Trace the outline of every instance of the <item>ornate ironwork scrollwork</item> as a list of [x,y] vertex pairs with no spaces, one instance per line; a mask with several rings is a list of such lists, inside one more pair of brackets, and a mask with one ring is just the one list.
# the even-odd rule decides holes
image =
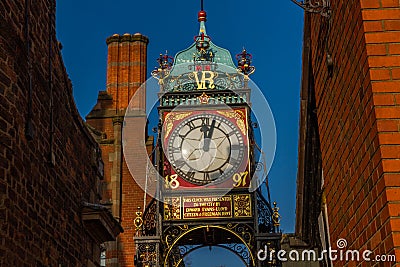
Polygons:
[[180,266],[180,262],[182,262],[182,254],[180,249],[179,246],[175,245],[175,241],[190,229],[188,225],[173,225],[168,227],[164,230],[164,238],[163,242],[166,249],[164,252],[164,257],[168,262],[171,266],[176,267]]
[[166,245],[167,248],[169,248],[173,245],[174,241],[184,233],[189,230],[189,229],[188,225],[173,225],[168,227],[164,230],[164,234],[165,238],[163,241]]
[[[254,259],[252,251],[255,247],[254,236],[254,229],[249,224],[237,223],[230,223],[224,226],[202,226],[176,225],[171,225],[165,228],[163,232],[164,253],[163,257],[171,266],[178,267],[183,261],[184,256],[201,246],[220,246],[230,250],[242,258],[244,262],[250,262],[254,263]],[[231,239],[227,240],[227,244],[215,243],[204,240],[197,244],[187,245],[181,242],[181,238],[189,234],[201,230],[208,231],[212,228],[218,230],[226,231],[231,234]]]
[[[195,79],[193,72],[189,72],[176,76],[170,76],[166,78],[164,82],[164,87],[161,89],[165,92],[172,92],[179,91],[183,92],[192,91],[198,91],[198,85]],[[212,90],[239,90],[244,88],[244,75],[239,73],[235,74],[231,73],[215,72],[214,83],[215,88]]]
[[180,201],[180,197],[171,197],[169,198],[165,198],[164,201],[164,220],[174,220],[181,219],[181,211],[180,213],[181,206]]
[[261,162],[256,162],[255,165],[255,171],[260,172],[263,170],[264,170],[264,164]]
[[272,219],[273,211],[270,205],[266,199],[262,196],[260,192],[257,192],[257,201],[258,207],[257,205],[258,213],[258,221],[259,231],[262,233],[270,233],[274,232],[274,227]]
[[184,266],[183,257],[182,251],[181,250],[179,246],[173,248],[169,256],[168,261],[170,266],[175,267]]
[[243,261],[250,265],[251,257],[251,255],[248,249],[242,244],[234,243],[230,243],[232,244],[222,244],[221,247],[224,247],[228,249],[233,252],[241,258],[243,259]]
[[156,199],[152,199],[145,211],[143,217],[143,225],[141,231],[142,229],[142,236],[154,236],[156,235],[157,217],[157,203]]
[[226,228],[232,231],[242,238],[250,249],[253,248],[253,241],[254,235],[253,237],[254,230],[249,225],[245,224],[233,224],[229,223]]
[[142,243],[137,246],[137,255],[135,258],[135,265],[138,266],[156,266],[158,261],[158,255],[157,244],[153,243]]
[[330,4],[330,0],[303,0],[305,1],[290,0],[294,3],[302,8],[307,12],[313,13],[317,13],[325,17],[330,17],[331,13]]
[[251,203],[249,194],[236,194],[238,195],[233,195],[234,209],[234,216],[235,218],[246,217],[251,217],[252,215]]
[[191,253],[199,249],[207,247],[210,247],[210,251],[213,247],[217,247],[225,249],[233,253],[239,257],[246,265],[246,266],[250,266],[251,264],[251,254],[247,247],[245,245],[238,243],[230,243],[226,244],[216,244],[211,246],[203,244],[199,245],[188,245],[180,246],[176,252],[176,255],[178,255],[178,251],[179,249],[179,256],[175,259],[179,259],[178,260],[174,260],[175,265],[171,266],[178,267],[185,266],[184,261],[185,257]]

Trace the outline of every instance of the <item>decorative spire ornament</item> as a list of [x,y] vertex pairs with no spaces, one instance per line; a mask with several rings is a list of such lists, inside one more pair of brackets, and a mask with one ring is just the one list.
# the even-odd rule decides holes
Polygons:
[[253,66],[251,66],[252,60],[252,56],[251,54],[247,52],[245,48],[243,48],[242,52],[236,55],[236,59],[238,62],[238,66],[237,71],[243,74],[244,76],[244,88],[246,88],[248,87],[249,75],[253,74],[255,71],[255,67]]
[[238,62],[238,71],[242,73],[247,77],[253,73],[254,73],[255,69],[255,67],[253,66],[251,66],[252,60],[252,56],[249,52],[248,54],[245,48],[243,48],[242,52],[236,55],[236,58]]
[[165,78],[169,76],[174,60],[173,57],[172,57],[168,55],[168,50],[164,55],[160,54],[159,58],[157,59],[158,65],[151,73],[151,75],[159,81],[159,85],[163,88],[164,80]]
[[199,35],[198,35],[194,37],[194,41],[196,45],[197,50],[197,54],[194,55],[194,61],[213,61],[214,55],[210,49],[209,50],[210,46],[211,38],[207,35],[205,27],[205,23],[207,20],[207,15],[205,10],[204,12],[204,4],[203,0],[201,0],[201,9],[198,14],[198,21],[200,22],[200,26]]
[[140,211],[141,209],[142,208],[138,207],[138,211],[136,213],[136,218],[134,220],[135,229],[136,233],[136,236],[140,236],[143,224],[142,214],[144,214]]
[[279,230],[280,222],[281,215],[279,213],[279,207],[278,209],[277,204],[274,200],[273,205],[274,205],[272,217],[273,223],[276,228],[277,232]]

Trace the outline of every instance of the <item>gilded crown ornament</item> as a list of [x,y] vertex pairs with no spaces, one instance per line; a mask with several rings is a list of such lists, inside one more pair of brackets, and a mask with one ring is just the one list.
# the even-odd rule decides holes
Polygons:
[[164,79],[168,77],[174,61],[173,57],[169,56],[167,51],[164,55],[162,54],[161,53],[158,59],[157,58],[158,66],[151,73],[152,76],[158,80],[159,80],[159,83],[162,87]]
[[243,48],[242,52],[236,55],[236,58],[238,62],[238,71],[244,74],[247,79],[248,79],[248,76],[254,73],[255,69],[255,67],[253,66],[251,66],[252,60],[252,55],[246,51],[247,50]]
[[209,49],[210,47],[211,38],[208,36],[203,32],[201,32],[201,34],[197,36],[193,37],[196,44],[197,51],[198,52],[193,55],[195,61],[208,61],[212,62],[214,58],[214,53]]

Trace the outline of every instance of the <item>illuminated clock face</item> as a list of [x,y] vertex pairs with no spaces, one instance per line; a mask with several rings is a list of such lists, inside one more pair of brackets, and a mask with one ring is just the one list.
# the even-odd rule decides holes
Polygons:
[[172,132],[167,144],[167,153],[169,161],[178,175],[188,182],[199,185],[206,185],[213,182],[220,182],[233,175],[242,163],[244,158],[245,148],[243,137],[237,126],[224,116],[220,115],[203,113],[192,116],[180,122]]

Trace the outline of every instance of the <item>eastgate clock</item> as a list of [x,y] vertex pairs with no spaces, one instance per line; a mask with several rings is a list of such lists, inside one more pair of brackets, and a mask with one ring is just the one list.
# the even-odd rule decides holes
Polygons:
[[176,187],[182,183],[201,186],[220,184],[228,181],[227,185],[233,187],[238,187],[238,180],[241,180],[240,185],[245,184],[242,180],[247,168],[248,152],[246,117],[244,110],[230,110],[208,111],[195,111],[174,113],[172,112],[167,115],[165,123],[164,146],[165,154],[173,171],[177,177],[181,178],[181,181],[176,179],[172,187]]

